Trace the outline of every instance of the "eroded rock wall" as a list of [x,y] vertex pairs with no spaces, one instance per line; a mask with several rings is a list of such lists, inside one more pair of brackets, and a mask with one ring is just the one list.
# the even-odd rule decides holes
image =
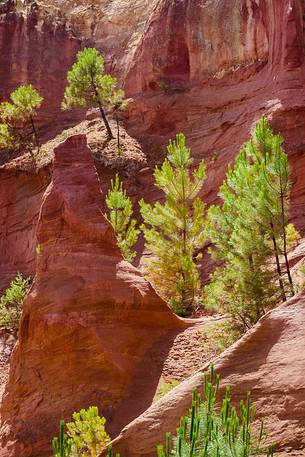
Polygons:
[[39,8],[37,3],[33,3],[26,13],[16,9],[12,0],[0,5],[0,101],[7,99],[10,93],[21,84],[33,84],[40,92],[44,99],[43,105],[39,113],[39,122],[46,137],[50,138],[66,124],[70,124],[81,118],[81,114],[76,111],[63,113],[60,109],[61,102],[66,84],[66,73],[73,63],[76,52],[81,48],[81,42],[73,33],[65,22],[50,15],[39,15]]
[[40,246],[34,284],[24,306],[19,334],[19,340],[12,357],[10,376],[1,411],[2,426],[0,456],[37,457],[50,456],[50,441],[61,417],[69,418],[74,411],[90,405],[97,405],[109,421],[110,431],[115,434],[126,424],[149,406],[159,379],[162,362],[156,355],[161,347],[170,347],[171,339],[185,324],[177,318],[155,292],[138,270],[123,260],[116,244],[113,230],[102,214],[103,199],[91,152],[87,146],[85,136],[73,136],[55,149],[54,167],[52,180],[43,196],[37,227],[37,242]]
[[262,0],[178,1],[163,0],[159,2],[148,21],[126,79],[126,92],[133,97],[133,102],[129,105],[128,122],[129,131],[150,144],[155,148],[157,144],[163,145],[178,131],[184,131],[197,162],[204,157],[208,164],[208,178],[203,195],[209,203],[214,201],[229,162],[233,160],[243,143],[248,139],[254,123],[263,115],[268,115],[275,130],[281,132],[284,137],[293,172],[294,187],[292,197],[292,217],[300,229],[304,229],[304,187],[300,171],[304,166],[304,105],[305,101],[304,82],[304,2],[297,0]]
[[[305,444],[304,431],[305,426],[304,407],[304,396],[305,382],[304,377],[305,357],[304,353],[305,335],[304,331],[305,317],[304,304],[305,294],[302,293],[261,319],[257,325],[238,342],[222,354],[215,362],[215,371],[221,375],[221,386],[230,385],[232,400],[237,403],[246,396],[247,391],[251,391],[252,401],[256,403],[258,416],[264,417],[269,434],[269,443],[276,443],[276,450],[283,457],[304,455]],[[189,408],[193,389],[202,389],[204,370],[208,370],[208,364],[203,369],[177,387],[151,407],[143,414],[125,428],[114,442],[114,452],[121,452],[122,457],[155,457],[156,453],[155,448],[157,444],[165,442],[165,434],[169,431],[175,433],[181,416],[186,414]]]
[[36,228],[43,194],[50,181],[51,173],[50,166],[42,167],[38,172],[31,164],[27,167],[15,161],[0,167],[0,268],[0,291],[7,287],[10,282],[16,275],[19,272],[26,276],[34,277],[35,273],[35,265],[37,241],[36,238]]

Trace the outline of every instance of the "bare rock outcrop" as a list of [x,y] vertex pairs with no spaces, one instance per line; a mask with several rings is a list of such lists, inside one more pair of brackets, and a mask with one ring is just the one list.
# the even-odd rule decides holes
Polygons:
[[[304,376],[305,358],[304,350],[305,338],[304,327],[305,323],[304,292],[261,319],[258,324],[239,341],[220,356],[215,362],[215,371],[221,375],[222,385],[230,385],[232,398],[236,403],[245,397],[248,390],[252,391],[252,400],[256,403],[258,415],[265,418],[267,428],[270,433],[269,441],[278,443],[277,450],[281,452],[281,456],[291,455],[302,456],[305,451],[305,430],[304,400],[305,380]],[[202,389],[203,373],[209,366],[205,366],[202,370],[176,388],[152,406],[143,414],[125,428],[114,442],[114,451],[120,451],[122,457],[156,457],[155,445],[165,441],[165,433],[169,431],[175,433],[180,417],[187,413],[190,404],[192,389]]]
[[161,0],[155,7],[147,23],[129,68],[125,83],[127,92],[134,102],[129,105],[128,126],[130,133],[155,146],[162,145],[178,131],[184,131],[197,161],[203,158],[208,162],[208,177],[205,187],[204,196],[208,202],[214,202],[229,162],[233,160],[242,145],[249,137],[250,131],[256,121],[263,115],[268,115],[275,130],[283,134],[293,172],[292,217],[300,229],[304,228],[305,187],[302,177],[304,146],[305,103],[304,24],[305,4],[299,0],[259,0],[179,1]]
[[50,14],[40,15],[38,3],[34,2],[28,8],[28,12],[21,12],[19,8],[15,8],[15,2],[8,0],[0,5],[0,102],[7,98],[10,92],[14,90],[21,84],[33,84],[40,92],[44,100],[39,116],[39,124],[44,127],[43,132],[49,139],[66,124],[80,119],[80,114],[76,111],[68,113],[60,111],[60,106],[66,84],[66,73],[73,63],[76,53],[80,48],[81,42],[73,33],[65,21],[58,19]]
[[85,135],[78,135],[70,138],[55,149],[54,167],[52,180],[44,194],[37,226],[37,242],[39,246],[35,282],[24,306],[19,335],[19,340],[13,354],[9,380],[1,409],[2,423],[2,443],[0,457],[36,457],[49,456],[50,439],[56,431],[60,417],[69,417],[75,409],[97,404],[109,420],[110,430],[115,433],[149,406],[159,379],[162,362],[157,363],[154,355],[160,346],[170,346],[171,337],[186,325],[173,315],[171,311],[142,276],[140,272],[122,259],[111,227],[102,214],[102,195],[91,152],[86,145]]
[[0,167],[0,269],[0,291],[7,287],[10,282],[15,276],[19,272],[26,276],[33,276],[35,272],[36,244],[36,228],[43,194],[50,181],[51,170],[49,165],[37,170],[32,166],[24,166],[16,160]]

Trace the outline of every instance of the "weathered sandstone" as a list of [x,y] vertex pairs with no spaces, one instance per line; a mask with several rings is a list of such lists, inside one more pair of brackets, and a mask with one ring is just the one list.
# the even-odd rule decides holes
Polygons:
[[1,254],[0,259],[0,291],[4,289],[15,276],[19,272],[26,276],[34,276],[35,272],[36,242],[36,227],[40,210],[43,193],[49,183],[51,171],[49,166],[43,167],[38,171],[31,165],[26,167],[16,161],[15,161],[0,167],[0,250]]
[[56,431],[60,417],[68,417],[78,408],[96,404],[109,420],[110,430],[115,433],[149,406],[159,379],[162,361],[156,362],[154,355],[160,346],[170,346],[171,336],[186,325],[173,315],[169,308],[157,295],[138,270],[123,260],[116,244],[114,233],[101,211],[103,200],[91,152],[86,145],[85,136],[79,135],[69,139],[55,149],[54,167],[52,180],[44,194],[37,226],[37,242],[40,247],[37,263],[35,281],[24,307],[19,335],[19,340],[12,357],[10,377],[1,412],[2,418],[2,444],[0,456],[36,457],[49,456],[50,439]]
[[[305,445],[304,430],[305,426],[304,401],[305,380],[304,376],[305,358],[304,350],[305,338],[304,327],[305,323],[304,292],[262,318],[258,324],[239,341],[220,356],[215,362],[215,371],[221,375],[222,385],[231,385],[232,399],[237,402],[245,397],[248,390],[252,391],[252,400],[256,403],[258,415],[265,418],[266,427],[270,433],[269,441],[278,443],[277,450],[281,451],[281,456],[292,455],[299,456],[304,455]],[[164,442],[166,431],[175,432],[181,415],[187,413],[190,404],[191,394],[194,388],[202,389],[203,372],[209,368],[205,366],[202,370],[173,390],[125,428],[114,442],[114,451],[120,451],[122,457],[156,457],[155,445]],[[295,454],[289,454],[292,449]]]

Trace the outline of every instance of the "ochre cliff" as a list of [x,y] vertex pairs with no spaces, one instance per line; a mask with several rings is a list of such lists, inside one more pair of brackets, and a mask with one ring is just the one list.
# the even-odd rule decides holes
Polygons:
[[44,193],[37,225],[37,243],[40,249],[38,257],[34,284],[25,303],[19,334],[19,340],[12,357],[9,384],[5,394],[1,411],[2,421],[2,438],[0,456],[36,457],[49,456],[50,441],[61,417],[69,417],[74,410],[94,404],[98,405],[109,420],[110,429],[115,434],[133,418],[148,407],[159,379],[161,366],[153,357],[160,346],[170,346],[171,337],[185,326],[170,310],[143,278],[139,271],[123,260],[116,244],[113,230],[102,214],[103,199],[91,152],[86,145],[86,138],[82,135],[71,137],[55,149],[54,166],[52,181]]
[[0,102],[8,97],[11,91],[15,90],[20,84],[33,84],[45,99],[39,114],[39,120],[45,134],[49,139],[56,132],[62,129],[65,124],[70,123],[81,117],[77,112],[72,113],[61,113],[60,106],[66,84],[66,73],[73,63],[76,52],[80,49],[81,43],[74,35],[65,22],[50,15],[39,15],[38,3],[34,3],[28,9],[28,14],[24,14],[14,7],[14,2],[9,0],[8,2],[0,5]]
[[51,173],[50,166],[43,167],[38,171],[32,166],[24,166],[21,161],[16,160],[0,167],[0,250],[1,254],[0,259],[0,291],[7,287],[10,281],[20,272],[27,276],[34,276],[35,272],[36,240],[35,232],[43,194],[50,180]]
[[[300,457],[304,455],[305,441],[304,391],[305,387],[304,371],[305,361],[304,347],[305,341],[304,327],[305,323],[304,292],[277,309],[269,313],[260,320],[258,324],[239,341],[220,356],[215,362],[215,371],[221,375],[223,385],[230,385],[232,398],[236,403],[245,397],[247,391],[252,390],[252,400],[256,403],[259,416],[265,417],[266,427],[270,433],[269,440],[276,443],[281,456],[293,456]],[[123,457],[156,457],[155,445],[165,441],[165,434],[169,431],[175,433],[181,416],[188,412],[193,388],[202,389],[204,370],[208,370],[208,364],[202,370],[173,390],[124,429],[114,443],[114,450],[120,452]]]
[[131,133],[151,144],[163,144],[178,131],[184,131],[189,144],[198,161],[204,157],[208,164],[208,175],[204,195],[208,202],[214,201],[228,164],[235,156],[243,143],[248,139],[251,128],[262,115],[268,115],[275,130],[283,134],[293,171],[292,218],[299,228],[304,228],[304,185],[301,179],[304,149],[304,108],[305,102],[304,81],[305,77],[304,54],[304,22],[305,4],[299,0],[263,0],[177,1],[163,0],[158,3],[149,19],[126,77],[126,90],[133,100],[129,108],[128,126]]
[[[108,69],[119,76],[131,100],[126,115],[126,129],[143,145],[150,167],[161,157],[160,150],[177,131],[184,131],[197,163],[203,157],[208,165],[208,177],[203,195],[208,203],[213,202],[228,165],[248,137],[253,124],[264,114],[268,115],[274,128],[284,136],[291,166],[293,180],[291,218],[301,230],[305,229],[305,186],[304,179],[305,125],[304,0],[166,0],[144,1],[105,0],[66,2],[65,15],[58,23],[43,13],[44,9],[54,18],[61,2],[40,2],[38,13],[34,7],[25,15],[12,8],[1,7],[0,26],[0,98],[4,97],[21,82],[32,82],[46,98],[39,120],[44,134],[49,137],[65,123],[73,124],[81,113],[60,114],[60,102],[65,84],[65,74],[80,46],[95,44],[105,55]],[[12,358],[11,374],[2,410],[2,457],[48,457],[49,441],[61,416],[68,417],[75,409],[95,403],[103,407],[113,434],[150,405],[160,368],[152,363],[159,346],[167,344],[180,325],[136,269],[122,261],[109,226],[101,214],[102,200],[93,162],[83,137],[75,137],[56,150],[53,177],[49,170],[19,172],[15,165],[5,165],[0,171],[0,227],[4,236],[0,241],[2,286],[6,285],[17,270],[35,275],[35,245],[40,244],[35,280],[23,314],[19,341]],[[252,332],[217,361],[216,368],[239,398],[251,387],[261,415],[269,416],[271,435],[285,447],[295,448],[298,457],[304,445],[304,422],[302,412],[304,357],[304,298],[303,294],[264,318]],[[186,411],[192,387],[200,385],[203,373],[199,373],[125,429],[116,442],[124,457],[152,456],[155,444],[163,440],[165,431],[176,429],[178,416]],[[147,170],[136,177],[149,197],[156,199]],[[133,400],[135,391],[141,400]]]

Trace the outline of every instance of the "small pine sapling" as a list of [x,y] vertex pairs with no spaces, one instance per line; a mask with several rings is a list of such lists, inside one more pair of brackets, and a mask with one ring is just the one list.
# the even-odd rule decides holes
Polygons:
[[6,328],[11,329],[18,330],[20,318],[24,301],[29,288],[31,277],[24,278],[19,272],[16,277],[11,281],[10,285],[0,299],[0,325]]
[[123,187],[123,184],[120,180],[118,175],[116,175],[114,180],[111,180],[111,186],[106,197],[106,202],[109,212],[105,216],[112,225],[115,232],[120,249],[124,258],[130,262],[135,258],[136,252],[132,249],[137,241],[140,232],[136,227],[136,220],[132,218],[133,210],[131,199],[126,195],[126,191]]
[[77,58],[72,68],[67,75],[68,86],[67,86],[61,108],[65,110],[75,108],[95,107],[99,109],[103,121],[107,132],[108,139],[114,138],[113,134],[106,115],[106,110],[112,111],[115,106],[124,106],[124,91],[117,88],[117,79],[104,72],[104,60],[101,54],[94,48],[85,48],[84,50],[77,53]]
[[87,410],[83,409],[72,414],[73,421],[65,424],[64,420],[60,421],[60,437],[53,437],[52,448],[54,457],[98,457],[110,442],[110,438],[105,429],[106,418],[99,416],[98,407],[91,406]]
[[35,123],[38,108],[41,106],[43,99],[35,88],[31,85],[23,85],[10,94],[11,102],[4,102],[0,104],[0,118],[2,123],[0,125],[0,148],[12,150],[20,150],[24,149],[29,152],[32,159],[35,163],[36,157],[40,150],[40,143],[37,129]]
[[156,187],[165,193],[165,203],[158,202],[153,205],[140,201],[140,209],[144,222],[142,228],[145,239],[145,246],[152,256],[146,260],[146,273],[158,292],[170,303],[177,314],[184,315],[190,315],[199,296],[200,284],[200,277],[199,273],[201,257],[200,251],[203,247],[205,240],[203,229],[205,221],[205,205],[198,196],[206,177],[206,173],[204,161],[202,161],[197,169],[192,170],[192,160],[190,150],[186,147],[184,134],[180,133],[168,146],[168,155],[161,168],[156,168],[154,174]]

